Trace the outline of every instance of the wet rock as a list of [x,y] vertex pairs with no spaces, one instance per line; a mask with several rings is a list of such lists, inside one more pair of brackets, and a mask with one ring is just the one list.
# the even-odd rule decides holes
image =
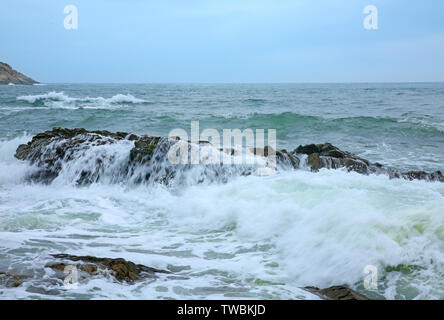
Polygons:
[[[84,185],[100,181],[107,174],[110,182],[123,182],[129,181],[135,184],[147,182],[153,182],[167,184],[177,176],[179,171],[190,170],[192,164],[181,164],[173,167],[168,161],[168,153],[172,145],[176,143],[179,138],[173,139],[151,136],[139,136],[122,132],[113,133],[105,130],[88,131],[82,128],[73,129],[59,128],[54,128],[33,137],[31,141],[18,147],[14,156],[18,159],[30,162],[36,169],[27,176],[28,180],[35,182],[50,183],[58,176],[63,167],[68,165],[71,161],[85,155],[88,151],[93,150],[94,154],[89,154],[90,158],[83,159],[85,166],[77,165],[72,176],[75,184]],[[409,180],[419,180],[444,182],[444,176],[440,171],[429,173],[422,171],[411,171],[403,173],[386,167],[379,163],[373,163],[349,152],[343,151],[329,143],[300,146],[293,151],[281,150],[275,150],[268,146],[261,148],[251,148],[254,154],[266,157],[275,154],[277,169],[298,169],[301,165],[301,159],[305,157],[306,165],[315,172],[323,168],[332,169],[344,168],[362,174],[385,174],[392,178],[401,178]],[[100,146],[114,144],[119,141],[126,141],[133,146],[129,151],[127,158],[119,158],[118,166],[114,163],[116,156],[100,150]],[[207,164],[206,170],[213,175],[213,179],[220,179],[223,183],[226,179],[223,173],[223,163],[218,164]],[[252,174],[253,168],[245,167],[236,174],[243,175]],[[236,155],[236,151],[232,149],[219,149],[230,155]],[[206,141],[199,141],[199,145],[207,145],[212,143]],[[202,176],[198,182],[203,182],[208,176]],[[188,144],[188,152],[191,153],[191,144]],[[110,163],[114,171],[109,172]],[[230,174],[235,174],[233,170]]]
[[[135,184],[156,182],[167,185],[179,174],[192,168],[192,164],[183,164],[173,165],[169,162],[168,155],[169,150],[179,139],[150,136],[139,136],[122,132],[113,133],[105,130],[89,131],[82,128],[71,129],[61,128],[54,128],[34,136],[27,144],[23,144],[18,147],[14,156],[18,159],[27,161],[34,166],[35,170],[31,171],[26,178],[29,181],[49,184],[58,177],[63,168],[70,168],[69,176],[74,184],[85,185],[105,180],[112,183],[126,183]],[[134,146],[129,150],[127,158],[121,154],[113,155],[111,150],[106,151],[98,147],[113,144],[122,141],[126,141]],[[218,164],[206,164],[208,172],[213,175],[212,179],[220,179],[223,183],[225,178],[224,170],[235,176],[235,170],[230,171],[229,166]],[[285,153],[277,152],[277,158],[295,165],[299,163],[297,159]],[[250,175],[253,169],[246,167],[240,170],[239,175]],[[191,155],[192,147],[189,141],[184,141],[187,145],[188,151]],[[207,141],[199,141],[199,145],[212,145]],[[203,175],[198,183],[204,182],[207,175]],[[77,160],[75,166],[70,166],[73,160]],[[118,164],[116,159],[119,155]]]
[[307,158],[307,164],[310,165],[310,166],[313,171],[317,171],[321,168],[323,167],[319,153],[311,153]]
[[333,169],[345,168],[349,171],[353,171],[362,174],[386,174],[391,178],[402,178],[408,180],[423,180],[432,182],[436,181],[440,182],[444,182],[444,175],[439,171],[432,173],[428,173],[424,171],[411,171],[403,173],[386,167],[379,163],[372,163],[367,160],[353,154],[349,152],[343,151],[329,143],[325,143],[323,144],[312,144],[301,146],[295,149],[293,153],[298,154],[303,154],[307,155],[306,162],[310,169],[315,172],[322,168]]
[[437,171],[432,173],[428,173],[424,171],[408,171],[410,172],[401,173],[400,176],[408,180],[420,180],[433,181],[437,181],[444,182],[444,176],[441,171]]
[[315,153],[319,153],[320,151],[319,145],[311,144],[307,145],[302,146],[301,144],[295,151],[297,152],[297,153],[310,155],[311,154]]
[[369,167],[370,163],[365,159],[359,157],[351,153],[343,151],[329,143],[325,143],[323,144],[313,144],[297,147],[294,152],[297,154],[303,154],[308,155],[307,160],[307,164],[311,167],[312,171],[317,171],[322,168],[335,169],[344,167],[351,171],[355,171],[364,174],[368,174],[370,170]]
[[290,167],[295,169],[299,168],[300,164],[300,159],[293,153],[289,152],[285,149],[283,149],[279,151],[276,151],[276,163],[280,165],[281,166],[285,166]]
[[344,286],[333,286],[328,288],[322,289],[315,287],[305,287],[304,289],[326,300],[371,300],[370,298],[351,289]]
[[134,139],[134,148],[131,149],[130,154],[130,160],[140,163],[145,163],[150,161],[153,155],[153,151],[158,145],[162,138],[156,137],[145,136],[140,138]]
[[308,155],[316,153],[323,157],[342,158],[347,158],[358,159],[363,161],[367,160],[360,158],[353,154],[348,152],[343,151],[329,143],[322,144],[316,144],[318,145],[312,144],[303,146],[299,146],[294,152],[301,154],[306,154]]
[[20,160],[27,160],[34,164],[42,165],[48,163],[55,164],[57,160],[63,159],[67,155],[67,151],[86,149],[92,146],[103,145],[109,143],[113,143],[117,140],[125,139],[126,136],[133,138],[133,136],[122,132],[112,133],[105,130],[101,131],[88,131],[82,128],[70,129],[56,127],[51,130],[40,133],[36,135],[26,144],[19,145],[16,151],[15,157]]
[[300,159],[293,153],[289,152],[285,149],[279,150],[275,150],[271,147],[270,146],[266,146],[263,148],[251,148],[250,151],[255,155],[267,157],[275,155],[276,159],[276,163],[280,165],[280,166],[292,168],[296,169],[299,168],[300,163]]
[[28,277],[24,275],[20,275],[13,272],[1,272],[0,270],[0,286],[3,286],[7,288],[12,288],[19,287]]
[[[140,137],[136,135],[123,132],[114,133],[104,130],[91,131],[81,128],[72,129],[60,128],[55,128],[38,134],[31,139],[27,144],[23,144],[18,147],[16,151],[15,158],[27,161],[39,169],[34,171],[28,176],[28,180],[35,182],[48,183],[52,182],[59,174],[63,166],[92,148],[109,144],[113,144],[119,141],[125,140],[134,143],[134,147],[130,150],[128,162],[124,164],[120,173],[123,174],[127,173],[135,162],[144,163],[148,162],[153,154],[159,142],[165,138],[145,136]],[[87,166],[78,172],[78,176],[75,183],[82,185],[93,183],[99,181],[104,170],[104,155],[97,153],[94,166]]]
[[155,278],[157,273],[170,273],[169,271],[157,269],[134,263],[121,258],[114,259],[110,258],[101,258],[90,256],[77,256],[65,254],[54,254],[52,257],[63,260],[66,262],[60,262],[50,263],[45,266],[58,271],[64,271],[65,267],[71,264],[65,261],[77,262],[75,265],[78,270],[85,272],[91,275],[96,275],[103,271],[107,271],[119,281],[125,281],[130,283],[148,278]]

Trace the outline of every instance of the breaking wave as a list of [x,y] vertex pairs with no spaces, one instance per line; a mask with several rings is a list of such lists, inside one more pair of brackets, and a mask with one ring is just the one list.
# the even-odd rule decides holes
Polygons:
[[[130,181],[121,179],[131,146],[127,140],[79,151],[75,160],[66,163],[58,178],[50,185],[28,184],[23,181],[23,173],[33,169],[12,157],[18,144],[28,141],[29,135],[0,142],[1,187],[0,204],[1,231],[12,237],[1,245],[8,250],[8,257],[14,258],[14,252],[33,252],[37,246],[46,253],[62,250],[81,255],[119,256],[161,268],[176,268],[176,273],[184,279],[158,281],[157,286],[147,283],[134,290],[127,286],[104,291],[102,297],[115,298],[119,295],[128,298],[158,297],[165,298],[199,297],[204,291],[207,298],[238,297],[247,291],[261,297],[292,299],[305,298],[299,287],[310,285],[324,287],[337,284],[345,284],[366,292],[362,287],[363,271],[366,265],[375,265],[379,272],[378,296],[392,299],[441,298],[444,285],[442,278],[444,239],[442,224],[442,208],[444,204],[444,185],[419,181],[390,180],[385,176],[367,176],[336,170],[322,170],[316,174],[305,170],[285,170],[271,176],[244,175],[240,169],[226,171],[215,168],[205,171],[203,166],[181,171],[175,188],[166,188],[156,183],[130,187]],[[87,187],[79,188],[70,182],[80,177],[85,168],[101,170],[103,178]],[[161,177],[170,169],[164,161],[149,170],[140,164],[129,177],[136,179],[156,170]],[[106,279],[96,279],[82,285],[78,292],[95,297],[94,285],[106,288],[111,285]],[[40,254],[26,267],[33,270],[46,263],[48,255]],[[27,286],[38,286],[39,279],[52,275],[48,273],[28,282]],[[227,183],[199,183],[201,179],[218,182],[221,177],[229,178]],[[30,293],[23,290],[15,293],[20,297],[28,297]],[[27,238],[38,239],[44,237],[45,242],[32,242]],[[60,292],[61,297],[70,293]],[[160,285],[163,291],[155,290]],[[212,290],[206,283],[212,283]]]
[[[0,99],[0,272],[9,270],[21,275],[32,275],[18,288],[6,288],[0,284],[0,298],[21,299],[203,299],[305,299],[314,297],[299,288],[308,285],[322,288],[332,285],[346,285],[373,298],[406,299],[444,299],[444,184],[416,180],[390,179],[385,175],[362,175],[342,170],[321,170],[315,173],[303,169],[303,158],[299,169],[283,169],[270,176],[259,176],[255,173],[260,164],[241,166],[184,166],[172,169],[160,149],[151,151],[163,158],[148,164],[127,164],[133,146],[124,140],[80,150],[68,161],[61,159],[61,171],[50,184],[28,182],[28,177],[40,169],[14,158],[18,145],[26,143],[36,134],[55,126],[84,127],[90,130],[129,131],[139,135],[148,133],[165,137],[172,128],[189,129],[189,120],[201,120],[201,128],[277,128],[278,149],[292,150],[300,144],[328,142],[367,159],[401,170],[442,170],[444,137],[442,102],[444,91],[442,84],[395,88],[390,85],[362,90],[352,85],[308,90],[298,86],[283,90],[265,85],[244,90],[238,86],[216,87],[72,85],[14,86],[4,89]],[[46,264],[54,261],[49,254],[62,253],[119,258],[174,272],[169,276],[132,285],[122,284],[100,276],[82,279],[78,290],[63,290],[63,283]],[[378,271],[378,289],[368,291],[363,286],[366,265],[375,265]],[[172,171],[176,172],[169,185],[160,180]],[[49,161],[58,148],[55,144],[48,149]],[[80,186],[74,181],[89,179],[91,183]]]
[[25,101],[35,106],[55,108],[65,108],[69,109],[78,108],[104,108],[112,106],[135,104],[144,104],[149,102],[145,100],[137,98],[130,94],[116,94],[110,98],[98,97],[87,97],[81,98],[71,97],[62,92],[51,91],[51,92],[39,95],[26,95],[17,97],[17,101]]

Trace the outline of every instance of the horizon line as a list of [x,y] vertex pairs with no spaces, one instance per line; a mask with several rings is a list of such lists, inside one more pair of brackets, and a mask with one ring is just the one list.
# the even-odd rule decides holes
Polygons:
[[244,84],[248,85],[257,84],[320,84],[435,84],[444,83],[444,80],[437,81],[337,81],[339,82],[331,81],[323,82],[319,81],[295,82],[231,82],[208,82],[192,81],[186,82],[182,81],[174,82],[112,82],[47,82],[40,82],[34,85],[65,85],[74,84],[72,85],[81,84],[107,84],[109,85],[118,84],[120,85],[125,84],[129,85],[134,84],[140,85],[145,84],[150,84],[154,85],[158,84],[162,85],[171,84],[185,84],[208,85],[213,85],[218,84],[222,85],[227,84]]

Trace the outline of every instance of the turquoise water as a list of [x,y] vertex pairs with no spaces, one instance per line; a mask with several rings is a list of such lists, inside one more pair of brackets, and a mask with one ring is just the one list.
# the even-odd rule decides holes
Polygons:
[[[314,297],[298,288],[305,285],[324,286],[345,284],[378,298],[401,299],[444,299],[444,257],[444,188],[443,184],[418,181],[391,180],[383,176],[363,176],[353,173],[326,170],[316,173],[300,170],[281,172],[269,177],[237,177],[225,184],[185,185],[179,192],[160,186],[131,187],[117,184],[97,184],[80,188],[72,185],[69,175],[47,186],[26,183],[23,178],[30,167],[12,157],[17,146],[30,140],[34,134],[55,127],[79,127],[165,136],[174,128],[190,129],[190,121],[199,119],[201,128],[277,129],[277,148],[295,149],[300,144],[330,142],[340,148],[400,170],[444,170],[444,83],[424,84],[145,84],[67,84],[28,86],[0,86],[0,272],[8,269],[31,276],[20,288],[0,288],[0,298],[224,298],[309,299]],[[76,290],[65,290],[59,283],[51,282],[52,271],[42,267],[49,261],[49,254],[61,252],[80,255],[120,257],[150,266],[174,270],[176,278],[161,277],[153,283],[145,282],[133,286],[116,283],[107,278],[85,279]],[[377,265],[380,280],[378,290],[368,291],[363,288],[363,270],[366,265]],[[104,150],[113,154],[124,154],[130,147],[123,144]]]
[[305,143],[322,143],[327,141],[341,148],[365,156],[370,160],[379,161],[404,169],[420,168],[430,170],[441,169],[444,158],[444,83],[431,84],[346,84],[294,85],[290,84],[222,85],[96,85],[84,84],[80,85],[6,86],[0,88],[0,136],[7,138],[20,136],[25,132],[32,134],[57,126],[68,127],[83,127],[89,129],[103,129],[166,136],[172,128],[183,128],[189,130],[191,120],[200,120],[201,128],[210,127],[220,130],[224,128],[277,128],[278,146],[291,149]]

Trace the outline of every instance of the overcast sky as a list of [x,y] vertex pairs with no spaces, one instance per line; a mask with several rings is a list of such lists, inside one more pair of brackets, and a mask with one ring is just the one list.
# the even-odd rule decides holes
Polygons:
[[[40,0],[0,0],[0,60],[9,63],[16,69],[42,82],[310,82],[355,82],[444,81],[444,0],[438,0],[179,0]],[[363,11],[366,5],[377,5],[379,16],[379,30],[366,30],[363,25],[365,15]],[[74,4],[78,9],[78,30],[65,30],[64,25],[64,6]]]

